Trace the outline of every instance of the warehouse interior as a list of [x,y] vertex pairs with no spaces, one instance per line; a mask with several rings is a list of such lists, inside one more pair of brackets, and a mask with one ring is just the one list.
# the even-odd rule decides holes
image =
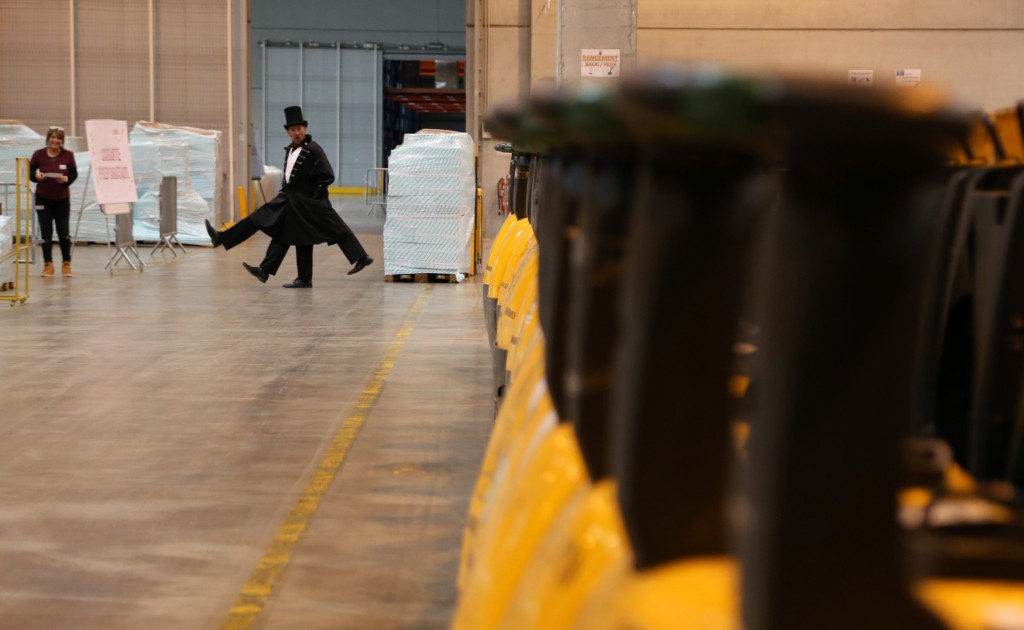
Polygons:
[[[0,5],[0,226],[0,330],[6,370],[0,418],[0,628],[707,629],[788,630],[1018,629],[1024,622],[1024,223],[1024,82],[1012,69],[1024,56],[1024,8],[1011,0],[865,0],[852,6],[799,0],[557,0],[339,0],[7,0]],[[229,252],[211,242],[205,221],[222,230],[244,220],[282,187],[285,108],[296,104],[333,168],[329,202],[377,263],[354,275],[334,247],[315,247],[312,288],[287,288],[294,254],[262,285],[242,265],[258,263],[271,238],[261,233]],[[26,160],[56,125],[79,160],[79,181],[71,191],[75,276],[43,277]],[[125,121],[139,190],[126,231],[87,185],[99,167],[86,142],[87,121]],[[169,205],[176,209],[175,244],[158,222]],[[426,197],[458,213],[423,219]],[[452,267],[430,265],[454,252]]]

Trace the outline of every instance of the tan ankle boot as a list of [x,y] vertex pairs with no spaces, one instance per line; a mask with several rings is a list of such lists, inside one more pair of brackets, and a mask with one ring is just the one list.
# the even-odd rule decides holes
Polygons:
[[70,261],[64,261],[62,264],[62,270],[63,276],[68,277],[72,276],[71,264]]
[[41,276],[46,277],[50,277],[54,276],[55,271],[54,270],[54,266],[52,262],[46,262],[42,271]]

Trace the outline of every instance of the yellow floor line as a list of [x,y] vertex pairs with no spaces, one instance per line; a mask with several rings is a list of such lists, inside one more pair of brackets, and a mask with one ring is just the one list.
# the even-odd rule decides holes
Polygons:
[[311,521],[320,504],[321,500],[346,456],[358,433],[378,399],[384,384],[410,334],[433,287],[428,284],[413,303],[384,356],[378,364],[370,381],[361,394],[357,403],[335,435],[310,480],[256,566],[221,626],[222,630],[238,630],[250,628],[262,610],[277,578],[288,563],[292,550]]

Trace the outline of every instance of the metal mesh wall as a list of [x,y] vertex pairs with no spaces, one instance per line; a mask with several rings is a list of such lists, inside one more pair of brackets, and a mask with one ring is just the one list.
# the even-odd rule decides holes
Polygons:
[[[284,154],[282,150],[290,141],[282,126],[284,122],[283,109],[288,106],[302,104],[300,100],[301,90],[301,51],[297,48],[267,48],[266,53],[266,84],[264,92],[266,111],[266,129],[262,130],[265,145],[264,158],[267,164],[284,169]],[[309,132],[321,145],[325,139],[319,130],[317,120],[304,111],[310,124]],[[334,159],[329,152],[328,157]]]
[[129,129],[134,122],[147,119],[149,115],[149,24],[147,2],[136,0],[89,0],[75,3],[75,12],[77,55],[77,127],[79,135],[84,135],[84,121],[90,119],[111,119],[128,121]]
[[346,185],[339,183],[345,181],[339,169],[341,161],[338,120],[338,101],[341,82],[338,69],[339,58],[337,49],[314,48],[305,50],[304,58],[302,94],[304,114],[313,126],[312,134],[323,147],[335,170],[336,185]]
[[166,0],[158,2],[156,14],[156,91],[159,96],[156,107],[157,121],[228,132],[228,92],[230,88],[227,64],[227,10],[225,2],[205,0]]
[[[309,124],[309,132],[324,149],[334,168],[336,177],[335,186],[363,187],[367,169],[380,165],[382,89],[380,82],[380,60],[382,53],[378,50],[339,49],[330,47],[269,47],[265,49],[265,71],[266,86],[253,86],[253,112],[261,112],[265,102],[266,118],[264,161],[272,166],[283,167],[283,148],[289,141],[283,127],[283,108],[299,103]],[[262,124],[262,116],[253,116],[256,124]]]
[[39,132],[44,132],[49,125],[63,126],[70,135],[71,112],[70,93],[71,87],[70,47],[71,43],[70,20],[67,0],[3,0],[0,4],[0,118],[19,120]]
[[[136,121],[145,120],[222,131],[225,142],[229,137],[228,13],[230,0],[0,0],[0,118],[19,120],[42,134],[49,125],[64,126],[68,134],[84,138],[85,119],[125,119],[130,129]],[[220,160],[222,179],[227,178],[225,159]],[[153,52],[152,73],[150,58],[151,44]],[[152,6],[152,36],[150,12]]]
[[[149,118],[150,96],[149,57],[149,0],[5,0],[0,3],[0,117],[17,119],[40,131],[52,123],[71,127],[72,96],[71,77],[75,70],[77,120],[74,125],[82,135],[82,121],[88,118],[124,119],[131,123]],[[162,122],[226,131],[228,120],[227,3],[207,0],[154,0],[154,93],[155,118]],[[76,43],[74,68],[71,62],[71,41]]]
[[342,119],[341,124],[341,141],[343,152],[341,163],[336,169],[340,175],[339,180],[343,186],[364,186],[366,169],[381,166],[382,128],[382,53],[375,51],[344,50],[342,57],[342,74],[343,80],[341,96]]

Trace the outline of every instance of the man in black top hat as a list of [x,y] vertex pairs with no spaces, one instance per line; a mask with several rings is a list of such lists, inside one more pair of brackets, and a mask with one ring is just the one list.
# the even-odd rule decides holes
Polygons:
[[312,288],[312,246],[318,243],[337,244],[353,266],[347,275],[358,272],[373,262],[356,237],[329,203],[327,188],[334,180],[334,173],[323,149],[306,133],[307,124],[298,105],[285,108],[286,121],[284,126],[293,143],[285,148],[286,156],[282,190],[275,197],[227,230],[217,231],[207,220],[206,227],[214,246],[221,245],[230,250],[260,230],[273,238],[259,267],[242,262],[245,269],[262,282],[275,275],[289,247],[295,245],[298,277],[284,286],[288,288]]

